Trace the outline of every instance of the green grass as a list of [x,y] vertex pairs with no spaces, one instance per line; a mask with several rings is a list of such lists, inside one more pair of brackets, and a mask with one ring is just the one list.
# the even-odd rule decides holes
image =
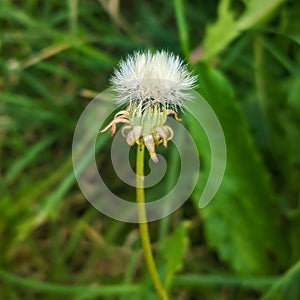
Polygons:
[[[300,298],[299,282],[300,236],[300,156],[300,51],[300,4],[296,1],[228,1],[119,1],[99,1],[89,0],[47,1],[29,0],[23,1],[3,0],[0,5],[0,260],[0,299],[39,299],[90,299],[153,300],[157,298],[143,260],[137,226],[116,221],[101,214],[83,196],[77,185],[73,170],[71,152],[73,133],[80,114],[93,97],[109,86],[109,77],[119,60],[135,50],[148,49],[166,49],[172,51],[191,63],[190,67],[199,78],[197,90],[206,98],[221,122],[227,143],[228,160],[224,180],[214,200],[205,209],[199,209],[197,204],[209,173],[210,151],[204,132],[188,114],[180,115],[193,136],[200,154],[202,175],[192,196],[183,206],[170,216],[150,224],[150,233],[159,273],[168,286],[174,299],[274,299],[295,300]],[[111,138],[104,134],[97,141],[97,163],[106,166],[102,171],[112,189],[118,194],[135,202],[133,190],[118,179],[109,163]],[[167,150],[158,147],[158,153],[163,153],[169,163],[167,174],[159,188],[149,190],[148,196],[155,198],[171,189],[178,177],[179,167],[175,147],[170,146]],[[81,168],[85,167],[88,157],[82,156]]]

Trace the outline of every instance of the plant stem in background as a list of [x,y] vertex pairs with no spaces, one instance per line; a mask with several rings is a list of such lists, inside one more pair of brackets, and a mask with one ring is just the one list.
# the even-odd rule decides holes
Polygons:
[[183,0],[174,0],[173,4],[174,6],[175,13],[178,31],[182,50],[185,57],[189,60],[190,52],[189,45],[189,41],[188,26],[185,14],[185,5]]
[[144,147],[145,149],[144,143],[141,142],[140,145],[137,145],[136,171],[136,192],[138,207],[138,213],[139,225],[144,256],[152,279],[157,292],[162,300],[167,300],[169,299],[165,290],[158,275],[152,252],[150,242],[149,233],[146,214],[145,204],[144,185]]

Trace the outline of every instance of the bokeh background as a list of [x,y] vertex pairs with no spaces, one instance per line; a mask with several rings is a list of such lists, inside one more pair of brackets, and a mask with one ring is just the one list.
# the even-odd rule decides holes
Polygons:
[[[212,202],[202,210],[197,205],[210,168],[210,150],[205,135],[194,120],[187,115],[182,120],[193,135],[199,150],[202,172],[194,193],[184,206],[168,217],[150,224],[151,238],[160,275],[167,284],[174,299],[278,299],[293,300],[300,299],[300,217],[299,194],[300,172],[300,99],[300,2],[295,0],[220,0],[129,1],[109,0],[24,0],[2,0],[0,4],[0,173],[0,299],[77,299],[157,299],[143,259],[137,226],[116,221],[101,214],[86,200],[77,186],[72,167],[71,148],[73,133],[80,114],[93,97],[109,86],[109,78],[120,59],[136,50],[156,50],[165,49],[181,56],[199,78],[197,90],[205,97],[219,118],[226,136],[228,156],[226,173],[220,189]],[[118,179],[109,161],[111,140],[109,134],[100,136],[97,158],[102,174],[114,192],[132,202],[135,198],[134,190]],[[180,166],[176,157],[176,149],[171,145],[166,149],[157,149],[167,158],[169,169],[160,187],[148,190],[148,198],[156,198],[170,190],[177,179]]]

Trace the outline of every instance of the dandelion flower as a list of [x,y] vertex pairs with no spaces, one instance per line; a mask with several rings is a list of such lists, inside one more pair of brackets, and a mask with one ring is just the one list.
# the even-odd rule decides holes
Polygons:
[[165,51],[160,51],[153,54],[150,51],[146,52],[137,52],[121,62],[111,78],[111,82],[117,98],[116,101],[121,106],[125,106],[128,108],[117,113],[111,123],[100,132],[103,132],[110,128],[111,134],[115,133],[117,123],[128,123],[122,129],[122,133],[129,145],[138,144],[142,142],[145,144],[153,161],[158,162],[155,150],[155,146],[161,143],[166,147],[168,142],[173,136],[173,130],[168,126],[164,125],[168,115],[173,114],[176,120],[180,120],[177,114],[178,110],[184,107],[184,101],[190,98],[190,91],[194,86],[196,81],[196,77],[191,75],[186,66],[179,57]]

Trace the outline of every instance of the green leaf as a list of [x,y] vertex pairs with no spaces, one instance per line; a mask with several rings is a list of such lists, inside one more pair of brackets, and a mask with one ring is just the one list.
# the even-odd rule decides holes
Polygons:
[[188,246],[188,240],[187,233],[188,235],[189,222],[181,222],[172,235],[165,241],[161,243],[161,252],[166,261],[165,270],[165,286],[168,287],[170,286],[172,279],[175,273],[181,269],[182,267],[183,258]]
[[290,268],[280,279],[278,279],[261,299],[261,300],[276,299],[280,300],[281,299],[293,300],[294,299],[299,299],[300,295],[300,288],[299,284],[300,278],[300,261],[298,261],[295,265]]
[[279,33],[287,36],[299,44],[300,44],[300,2],[298,1],[291,1],[284,9],[282,12],[282,24],[279,28]]
[[257,0],[252,0],[244,1],[246,6],[246,10],[240,17],[236,18],[233,11],[230,7],[231,1],[229,0],[222,0],[219,5],[218,12],[218,18],[216,22],[208,26],[204,41],[204,53],[202,59],[205,60],[211,60],[223,50],[227,48],[227,46],[245,30],[247,30],[266,20],[285,0],[267,0],[263,1]]
[[235,38],[239,35],[234,18],[233,13],[229,9],[229,0],[222,0],[219,5],[218,12],[218,18],[217,22],[212,25],[208,26],[207,30],[203,44],[205,49],[203,59],[211,59],[220,52]]
[[[55,188],[49,192],[49,189],[53,183],[48,177],[49,183],[46,182],[45,186],[41,190],[33,191],[33,193],[29,195],[29,198],[27,194],[25,197],[31,199],[31,201],[42,192],[48,191],[47,195],[42,199],[40,206],[39,212],[24,221],[21,227],[18,227],[18,235],[17,239],[22,240],[29,235],[29,234],[34,228],[42,223],[46,218],[53,217],[57,216],[57,211],[62,202],[63,198],[73,185],[75,181],[75,176],[74,172],[72,168],[71,156],[61,167],[54,172],[53,176],[54,176],[53,180],[56,184]],[[94,149],[91,149],[89,153],[81,153],[82,159],[79,166],[77,171],[83,171],[87,166],[94,154]],[[102,138],[97,142],[95,147],[96,151],[100,151],[104,146],[109,136]],[[43,185],[37,185],[40,187]]]
[[[222,184],[214,200],[207,206],[199,211],[205,222],[205,231],[208,243],[216,250],[221,259],[229,264],[236,272],[246,274],[265,274],[273,272],[287,262],[287,249],[284,232],[279,223],[278,209],[273,200],[274,196],[270,185],[269,176],[254,145],[246,122],[234,98],[231,87],[222,74],[215,69],[202,64],[198,68],[201,85],[199,91],[213,108],[219,119],[223,129],[227,145],[227,167]],[[190,130],[204,158],[204,167],[208,168],[209,163],[206,142],[197,139],[199,128],[191,119]],[[206,176],[202,176],[193,196],[194,201],[198,204],[201,194],[201,188]],[[208,174],[206,169],[203,174]]]
[[49,144],[53,142],[53,140],[57,137],[54,135],[49,136],[51,137],[46,137],[28,149],[28,151],[21,157],[14,161],[7,173],[4,179],[4,181],[5,185],[9,184],[18,176],[20,176],[21,172],[31,163],[33,162],[40,153],[40,152],[44,151],[47,146],[49,146]]

